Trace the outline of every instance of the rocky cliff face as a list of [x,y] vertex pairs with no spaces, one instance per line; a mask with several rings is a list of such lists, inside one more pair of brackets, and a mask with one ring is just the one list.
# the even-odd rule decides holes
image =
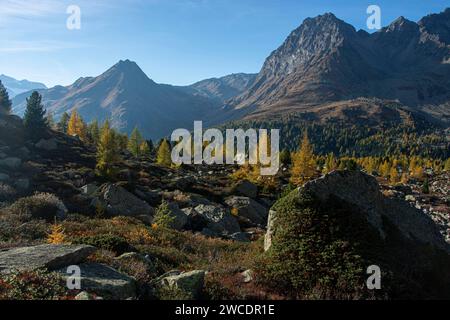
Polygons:
[[292,32],[281,46],[268,57],[254,83],[247,91],[228,104],[233,110],[247,109],[247,113],[256,113],[264,111],[275,113],[286,110],[293,111],[308,105],[312,111],[314,105],[360,97],[374,97],[393,100],[397,99],[403,104],[414,106],[445,103],[450,97],[450,65],[448,61],[450,54],[448,17],[450,9],[442,13],[425,17],[418,24],[401,17],[382,30],[373,34],[355,30],[352,26],[340,20],[330,13],[313,18],[306,19],[300,27]]

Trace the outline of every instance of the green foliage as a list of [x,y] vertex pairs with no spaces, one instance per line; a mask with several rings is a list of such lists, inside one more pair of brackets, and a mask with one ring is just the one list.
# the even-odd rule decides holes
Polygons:
[[169,207],[169,203],[167,201],[163,200],[161,204],[157,209],[155,214],[153,224],[158,228],[170,228],[175,218],[171,215],[171,211]]
[[448,158],[445,163],[444,170],[445,171],[450,171],[450,158]]
[[24,124],[30,137],[37,139],[43,135],[44,131],[48,128],[48,124],[45,116],[46,112],[42,104],[42,98],[40,94],[35,90],[28,99],[27,97],[27,105],[24,117]]
[[55,217],[60,218],[58,215],[61,215],[64,209],[64,205],[55,195],[47,193],[38,193],[34,195],[29,197],[20,198],[7,209],[10,213],[21,217],[25,220],[30,219],[43,219],[49,222],[54,222]]
[[280,163],[285,166],[290,165],[292,160],[291,159],[291,153],[286,149],[285,149],[280,152]]
[[73,243],[78,244],[82,244],[89,245],[106,250],[113,251],[116,255],[120,255],[124,253],[135,251],[135,249],[123,238],[119,236],[108,234],[101,234],[99,235],[83,237],[74,239]]
[[117,135],[114,130],[111,129],[108,121],[106,121],[103,126],[101,130],[99,141],[97,147],[97,165],[96,167],[98,175],[109,178],[114,176],[116,172],[115,165],[120,161],[120,157],[119,153],[120,151],[117,139]]
[[298,150],[300,139],[307,129],[309,139],[314,148],[314,154],[325,155],[331,153],[338,157],[353,157],[377,156],[381,157],[406,154],[420,156],[425,158],[446,159],[450,157],[450,142],[446,139],[447,135],[441,128],[417,120],[418,125],[399,125],[395,123],[386,123],[380,127],[369,127],[365,125],[351,125],[343,121],[329,121],[325,123],[319,123],[309,120],[305,114],[291,114],[273,120],[237,122],[231,123],[226,127],[240,127],[245,130],[249,128],[263,128],[272,129],[283,128],[281,136],[280,148],[292,151]]
[[157,163],[165,166],[170,167],[172,164],[171,155],[171,151],[170,146],[167,140],[165,138],[161,143],[158,150],[157,157]]
[[0,114],[9,114],[11,110],[12,104],[11,99],[10,101],[9,96],[7,90],[4,86],[0,80]]
[[92,144],[96,145],[99,143],[100,137],[100,132],[99,125],[97,120],[93,120],[88,126],[88,136],[89,140]]
[[430,192],[429,185],[429,180],[427,179],[425,179],[424,183],[423,181],[422,189],[422,193],[427,194],[431,193]]
[[128,141],[128,147],[127,145],[128,150],[132,153],[134,157],[139,157],[141,153],[141,144],[143,143],[143,139],[142,136],[137,127],[136,126],[132,132]]
[[48,273],[43,270],[36,270],[38,271],[15,272],[5,276],[0,276],[0,300],[55,300],[64,298],[66,295],[66,290],[63,284],[64,282],[58,274],[54,273]]
[[151,150],[149,145],[147,141],[143,141],[140,146],[139,148],[140,152],[140,155],[144,157],[149,157],[151,154]]
[[58,121],[57,127],[58,131],[65,133],[69,132],[68,131],[68,125],[70,117],[70,115],[66,112],[64,112],[61,117],[59,123]]
[[295,298],[302,297],[310,297],[314,294],[318,294],[322,298],[342,298],[348,295],[358,299],[363,294],[360,289],[364,283],[364,270],[365,262],[358,253],[358,248],[361,244],[357,242],[346,241],[347,232],[353,232],[353,227],[360,232],[367,231],[370,238],[371,230],[361,230],[357,228],[365,224],[357,223],[351,213],[338,206],[333,206],[330,211],[322,207],[312,198],[307,195],[301,195],[297,189],[286,197],[278,201],[274,207],[277,213],[277,225],[271,248],[264,257],[263,262],[258,264],[261,269],[262,279],[272,287]]

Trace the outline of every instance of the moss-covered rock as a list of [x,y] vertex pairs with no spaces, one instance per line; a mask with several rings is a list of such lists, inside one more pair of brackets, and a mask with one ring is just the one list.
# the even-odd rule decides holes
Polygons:
[[[312,191],[324,189],[303,187],[294,191],[276,203],[272,209],[269,228],[271,244],[263,257],[262,263],[258,263],[260,279],[276,291],[298,298],[330,298],[334,299],[387,298],[450,298],[450,256],[446,251],[430,242],[418,240],[413,233],[405,235],[405,223],[400,224],[402,231],[390,217],[396,213],[371,212],[370,214],[380,214],[377,223],[369,220],[368,208],[338,197],[340,191],[317,195]],[[382,289],[373,291],[367,289],[367,268],[372,265],[380,266]],[[345,193],[349,197],[358,195]],[[391,207],[380,206],[381,210]],[[360,188],[359,193],[365,193]]]

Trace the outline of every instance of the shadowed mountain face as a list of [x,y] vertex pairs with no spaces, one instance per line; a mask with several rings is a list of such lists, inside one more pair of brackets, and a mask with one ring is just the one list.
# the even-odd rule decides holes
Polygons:
[[314,112],[314,106],[361,97],[374,97],[384,99],[397,99],[403,104],[417,108],[426,105],[440,105],[450,100],[450,53],[449,34],[450,8],[444,12],[428,16],[416,23],[400,17],[387,27],[373,34],[355,30],[352,26],[340,20],[330,13],[313,18],[306,19],[302,25],[291,33],[284,43],[267,58],[253,85],[245,92],[228,103],[228,108],[240,114],[268,114],[298,110],[304,107]]
[[[136,63],[126,60],[118,63],[98,77],[81,78],[71,85],[67,87],[58,86],[47,90],[38,90],[42,94],[45,107],[58,118],[62,113],[77,109],[83,118],[88,121],[95,119],[102,121],[109,118],[115,127],[129,133],[136,125],[146,137],[157,139],[168,135],[176,128],[192,128],[194,120],[207,119],[209,114],[217,110],[218,105],[211,100],[200,96],[195,96],[170,85],[157,84],[146,76]],[[15,113],[22,114],[25,110],[28,93],[17,96],[13,101]]]
[[0,75],[0,80],[6,88],[9,94],[10,98],[12,98],[17,95],[34,89],[45,89],[46,87],[44,84],[36,82],[32,82],[27,80],[17,80],[11,77],[4,75]]

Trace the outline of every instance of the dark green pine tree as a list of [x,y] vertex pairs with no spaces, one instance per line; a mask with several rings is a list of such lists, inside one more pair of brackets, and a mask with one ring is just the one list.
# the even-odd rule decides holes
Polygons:
[[60,132],[67,133],[68,125],[70,117],[70,115],[66,112],[64,112],[61,117],[59,122],[58,123],[57,127]]
[[28,99],[27,97],[27,106],[24,117],[24,124],[30,137],[38,138],[42,136],[48,127],[47,121],[45,117],[46,112],[42,104],[42,98],[40,94],[35,90]]
[[0,114],[9,114],[11,110],[12,103],[10,99],[8,93],[6,89],[3,85],[1,81],[0,82]]

